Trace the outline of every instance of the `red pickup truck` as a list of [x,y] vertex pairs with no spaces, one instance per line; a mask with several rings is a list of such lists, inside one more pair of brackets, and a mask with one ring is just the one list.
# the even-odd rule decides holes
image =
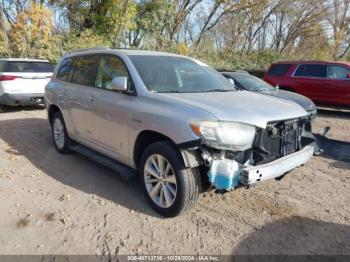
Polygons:
[[285,61],[272,64],[265,75],[264,80],[274,86],[278,86],[282,89],[299,93],[310,98],[318,105],[322,106],[341,107],[350,107],[350,63],[344,62],[307,61]]

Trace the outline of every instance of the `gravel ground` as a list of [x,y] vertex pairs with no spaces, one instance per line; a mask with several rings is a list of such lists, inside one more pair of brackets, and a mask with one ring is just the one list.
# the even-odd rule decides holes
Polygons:
[[[149,207],[137,183],[120,178],[116,173],[77,154],[59,155],[53,147],[45,110],[34,109],[17,109],[0,115],[0,254],[212,254],[350,254],[350,163],[322,157],[315,157],[304,166],[293,171],[279,182],[275,181],[266,182],[248,190],[241,189],[222,195],[218,195],[211,191],[202,195],[196,208],[187,214],[173,219],[163,219]],[[328,137],[350,143],[350,114],[321,112],[315,124],[315,131],[319,131],[326,126],[332,127]]]

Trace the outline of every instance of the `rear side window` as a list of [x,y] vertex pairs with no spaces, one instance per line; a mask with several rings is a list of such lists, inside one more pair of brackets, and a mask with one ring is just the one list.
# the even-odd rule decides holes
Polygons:
[[348,79],[347,77],[350,73],[350,69],[346,68],[342,66],[334,65],[330,65],[332,66],[328,66],[327,75],[328,78],[337,79]]
[[16,61],[9,61],[5,64],[7,65],[4,68],[4,72],[26,72],[30,73],[32,72],[49,73],[53,72],[54,68],[52,64],[48,62],[36,62]]
[[62,80],[60,81],[65,81],[69,82],[71,80],[71,76],[73,72],[74,67],[73,66],[73,59],[71,58],[65,58],[62,62],[59,70],[57,74],[57,79]]
[[285,75],[291,66],[291,64],[274,64],[276,65],[272,65],[268,73],[269,76],[281,76]]
[[98,63],[98,57],[94,55],[90,55],[92,56],[84,56],[76,57],[72,60],[74,60],[74,68],[73,75],[71,81],[71,82],[82,85],[93,86],[95,78],[97,65]]
[[303,64],[299,66],[294,75],[294,76],[305,77],[320,77],[318,78],[326,77],[327,73],[327,67],[326,65],[316,64]]

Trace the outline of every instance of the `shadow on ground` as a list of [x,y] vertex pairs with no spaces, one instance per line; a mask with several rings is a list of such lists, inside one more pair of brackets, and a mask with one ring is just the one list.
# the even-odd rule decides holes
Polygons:
[[339,119],[350,120],[350,107],[349,110],[344,112],[344,111],[331,110],[319,109],[317,110],[318,114],[319,117],[331,119]]
[[315,135],[317,140],[320,147],[323,151],[320,156],[323,157],[341,161],[349,162],[350,164],[350,142],[347,142],[338,140],[330,139],[324,136],[319,135]]
[[1,106],[0,104],[0,113],[8,113],[12,112],[27,111],[41,110],[45,109],[45,106],[43,105],[24,106]]
[[276,221],[266,225],[260,230],[252,232],[245,238],[233,249],[232,254],[237,255],[257,255],[271,255],[275,254],[282,255],[286,254],[291,255],[301,255],[305,254],[310,255],[350,255],[350,226],[333,223],[324,222],[302,217],[295,216]]
[[23,119],[4,120],[0,122],[0,137],[11,147],[5,148],[5,152],[15,155],[23,155],[37,168],[41,170],[54,179],[66,185],[90,194],[94,194],[98,196],[112,201],[129,209],[133,209],[151,216],[159,217],[149,206],[143,195],[141,186],[134,180],[127,180],[118,175],[115,171],[100,165],[78,154],[73,153],[66,155],[60,155],[54,148],[51,136],[50,128],[47,120],[36,118],[27,118]]

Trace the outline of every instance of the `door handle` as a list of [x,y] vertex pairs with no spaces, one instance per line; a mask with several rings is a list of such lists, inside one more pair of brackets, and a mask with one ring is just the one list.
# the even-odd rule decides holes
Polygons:
[[94,97],[93,96],[89,96],[88,99],[89,104],[90,103],[94,102]]

